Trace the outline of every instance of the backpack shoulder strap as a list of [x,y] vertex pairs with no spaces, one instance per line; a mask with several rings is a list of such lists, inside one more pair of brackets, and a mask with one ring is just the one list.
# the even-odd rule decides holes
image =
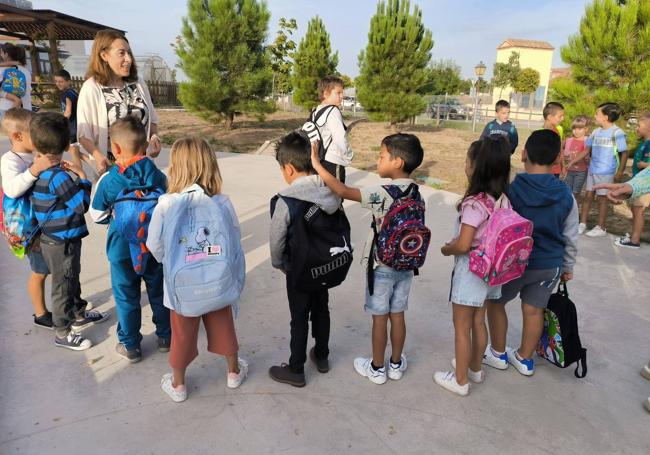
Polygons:
[[326,118],[325,116],[325,121],[327,121],[327,117],[335,107],[336,108],[338,107],[334,105],[328,105],[330,106],[323,107],[320,111],[316,112],[316,109],[313,110],[311,116],[313,120],[312,120],[315,124],[323,115],[327,114]]

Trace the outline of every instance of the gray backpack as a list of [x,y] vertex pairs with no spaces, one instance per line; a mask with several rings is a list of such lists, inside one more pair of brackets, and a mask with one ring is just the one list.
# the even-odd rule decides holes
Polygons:
[[229,210],[227,196],[208,197],[200,186],[194,185],[186,192],[182,193],[181,198],[173,204],[164,217],[171,222],[165,223],[162,234],[165,250],[163,264],[165,288],[174,311],[183,316],[195,317],[224,308],[237,302],[243,289],[245,280],[245,257],[241,245],[238,223]]

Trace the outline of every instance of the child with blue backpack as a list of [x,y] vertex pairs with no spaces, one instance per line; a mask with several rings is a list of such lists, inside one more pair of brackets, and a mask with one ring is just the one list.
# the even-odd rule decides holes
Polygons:
[[[373,222],[361,261],[367,264],[367,281],[365,311],[372,315],[372,357],[359,357],[354,360],[355,372],[376,384],[383,384],[389,379],[400,380],[407,368],[407,361],[403,351],[406,335],[406,327],[404,313],[407,309],[412,279],[417,269],[423,264],[430,239],[430,232],[424,225],[424,204],[417,185],[411,177],[412,172],[422,163],[424,152],[419,140],[415,135],[399,133],[385,137],[382,141],[377,166],[379,177],[392,179],[389,184],[358,188],[346,186],[326,170],[320,162],[318,154],[318,144],[312,144],[312,165],[328,187],[341,198],[358,202],[373,213]],[[389,320],[392,352],[388,364],[385,366],[385,353],[389,336],[388,325]],[[405,222],[414,228],[405,228]]]
[[31,246],[26,252],[22,243],[31,233],[31,221],[32,213],[29,199],[34,185],[41,173],[56,163],[55,157],[42,154],[35,160],[29,128],[32,112],[21,108],[11,108],[2,119],[2,129],[9,138],[12,148],[1,157],[0,164],[4,195],[3,197],[4,233],[14,253],[20,258],[24,253],[28,258],[31,271],[27,286],[27,290],[34,310],[33,321],[35,326],[52,329],[52,313],[48,311],[44,301],[45,281],[50,272],[41,253],[38,234],[33,238]]
[[107,257],[110,263],[112,287],[118,319],[117,334],[119,342],[116,346],[117,354],[132,363],[140,361],[142,357],[141,346],[141,281],[144,280],[156,330],[158,351],[168,353],[171,339],[169,312],[163,305],[163,267],[151,256],[145,246],[147,226],[157,199],[166,190],[166,177],[145,154],[147,144],[146,131],[140,122],[133,117],[125,117],[114,122],[110,129],[111,145],[117,164],[99,178],[93,198],[90,213],[94,222],[101,224],[109,224],[106,249]]
[[482,383],[486,375],[481,368],[482,357],[488,343],[484,303],[486,299],[495,299],[501,297],[501,286],[491,286],[470,270],[470,251],[478,248],[497,201],[506,193],[510,176],[510,145],[504,137],[482,139],[471,144],[466,157],[465,170],[469,183],[466,192],[458,206],[459,216],[456,229],[456,237],[441,248],[442,254],[446,256],[454,255],[455,259],[450,296],[452,305],[455,334],[455,359],[451,362],[455,371],[435,372],[434,381],[444,388],[461,396],[466,396],[469,391],[469,380],[475,383]]
[[198,354],[197,345],[199,326],[203,320],[208,341],[207,351],[225,356],[227,363],[227,388],[238,388],[247,376],[248,366],[246,361],[238,357],[238,345],[233,316],[237,315],[239,298],[245,283],[245,262],[238,219],[229,198],[221,193],[222,180],[216,156],[205,140],[190,138],[176,140],[172,147],[169,174],[168,193],[161,197],[152,215],[147,244],[155,258],[163,264],[165,276],[164,305],[169,308],[173,335],[168,359],[173,372],[164,374],[161,381],[161,389],[176,403],[187,399],[186,369]]
[[55,334],[54,342],[56,346],[78,351],[90,348],[93,342],[81,336],[78,332],[87,327],[107,320],[109,314],[96,311],[88,311],[88,303],[81,297],[80,264],[82,240],[88,233],[84,215],[88,209],[90,200],[91,183],[87,180],[83,171],[71,162],[62,161],[62,155],[69,145],[69,129],[67,119],[61,114],[47,112],[34,115],[30,123],[30,135],[37,155],[47,155],[51,157],[52,166],[40,173],[30,198],[31,205],[40,231],[40,245],[42,256],[51,275],[51,293],[52,323]]
[[[533,223],[532,236],[534,243],[525,272],[522,276],[503,285],[500,299],[488,301],[487,312],[491,343],[485,351],[483,363],[499,370],[506,370],[511,363],[521,375],[530,376],[534,374],[534,361],[533,356],[544,327],[544,311],[551,295],[561,280],[566,282],[572,279],[577,250],[578,226],[578,207],[570,189],[552,174],[552,167],[561,149],[561,140],[558,133],[545,129],[533,132],[528,139],[522,153],[522,160],[525,166],[525,172],[517,175],[508,188],[507,195],[514,210],[520,215]],[[521,342],[517,350],[505,346],[508,323],[505,305],[520,295],[523,320]]]

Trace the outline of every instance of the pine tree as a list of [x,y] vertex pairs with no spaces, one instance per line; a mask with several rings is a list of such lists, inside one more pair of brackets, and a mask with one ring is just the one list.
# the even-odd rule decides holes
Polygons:
[[309,21],[306,34],[301,41],[294,56],[294,68],[292,76],[292,83],[294,90],[293,100],[297,104],[307,109],[312,109],[320,103],[317,90],[318,81],[324,76],[337,74],[338,52],[332,53],[329,36],[321,19],[317,16]]
[[551,86],[551,99],[564,103],[566,110],[566,123],[569,123],[574,116],[580,114],[592,115],[598,104],[609,101],[620,103],[625,113],[625,118],[635,111],[650,109],[650,3],[646,0],[630,0],[623,2],[612,0],[596,0],[587,6],[577,34],[569,38],[569,43],[561,48],[562,59],[571,66],[571,73],[569,77],[554,80]]
[[410,0],[390,0],[379,2],[376,13],[371,20],[367,48],[359,54],[360,75],[357,79],[357,97],[372,120],[388,121],[392,124],[403,121],[423,111],[426,104],[420,93],[427,82],[427,66],[431,57],[430,51],[433,47],[432,33],[422,25],[422,12],[416,5],[411,13]]
[[293,64],[291,59],[296,48],[296,43],[290,39],[297,27],[297,23],[295,19],[285,19],[283,16],[279,21],[279,29],[277,33],[275,41],[268,48],[270,54],[271,66],[274,73],[274,93],[286,94],[291,92],[292,88],[291,81],[291,75]]
[[225,119],[225,127],[231,129],[235,114],[252,113],[262,116],[275,110],[273,100],[268,100],[272,83],[272,73],[264,44],[270,15],[265,3],[254,0],[188,0],[188,16],[182,19],[182,34],[176,46],[176,52],[180,60],[179,65],[190,81],[180,83],[179,98],[186,108],[209,120]]

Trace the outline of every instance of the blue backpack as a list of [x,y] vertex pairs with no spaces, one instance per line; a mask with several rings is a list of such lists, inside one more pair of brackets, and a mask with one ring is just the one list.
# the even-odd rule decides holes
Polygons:
[[14,66],[15,67],[10,67],[4,70],[2,83],[0,87],[3,91],[14,95],[19,98],[25,96],[27,88],[27,81],[24,73]]
[[2,193],[2,224],[1,228],[10,248],[15,256],[21,259],[25,256],[28,244],[38,231],[39,227],[37,222],[30,202],[31,190],[17,198],[12,198]]
[[237,303],[244,286],[245,278],[245,258],[241,243],[240,231],[236,220],[231,213],[227,196],[208,197],[200,186],[195,184],[183,193],[179,200],[175,201],[166,214],[162,235],[165,254],[163,258],[163,271],[165,283],[165,292],[174,311],[183,316],[195,317],[224,308]]
[[375,253],[381,263],[398,271],[413,270],[417,276],[418,270],[424,264],[431,237],[431,233],[425,224],[425,204],[419,192],[417,184],[413,183],[403,192],[398,185],[386,185],[382,187],[394,199],[380,227],[373,216],[372,226],[374,237],[369,259],[368,270],[368,286],[370,295],[373,295],[374,285],[374,269],[373,264]]
[[144,275],[148,258],[151,254],[146,246],[149,225],[153,211],[158,202],[159,197],[164,194],[164,190],[160,188],[130,190],[126,189],[120,191],[113,205],[111,223],[120,235],[128,242],[134,270],[138,275]]

